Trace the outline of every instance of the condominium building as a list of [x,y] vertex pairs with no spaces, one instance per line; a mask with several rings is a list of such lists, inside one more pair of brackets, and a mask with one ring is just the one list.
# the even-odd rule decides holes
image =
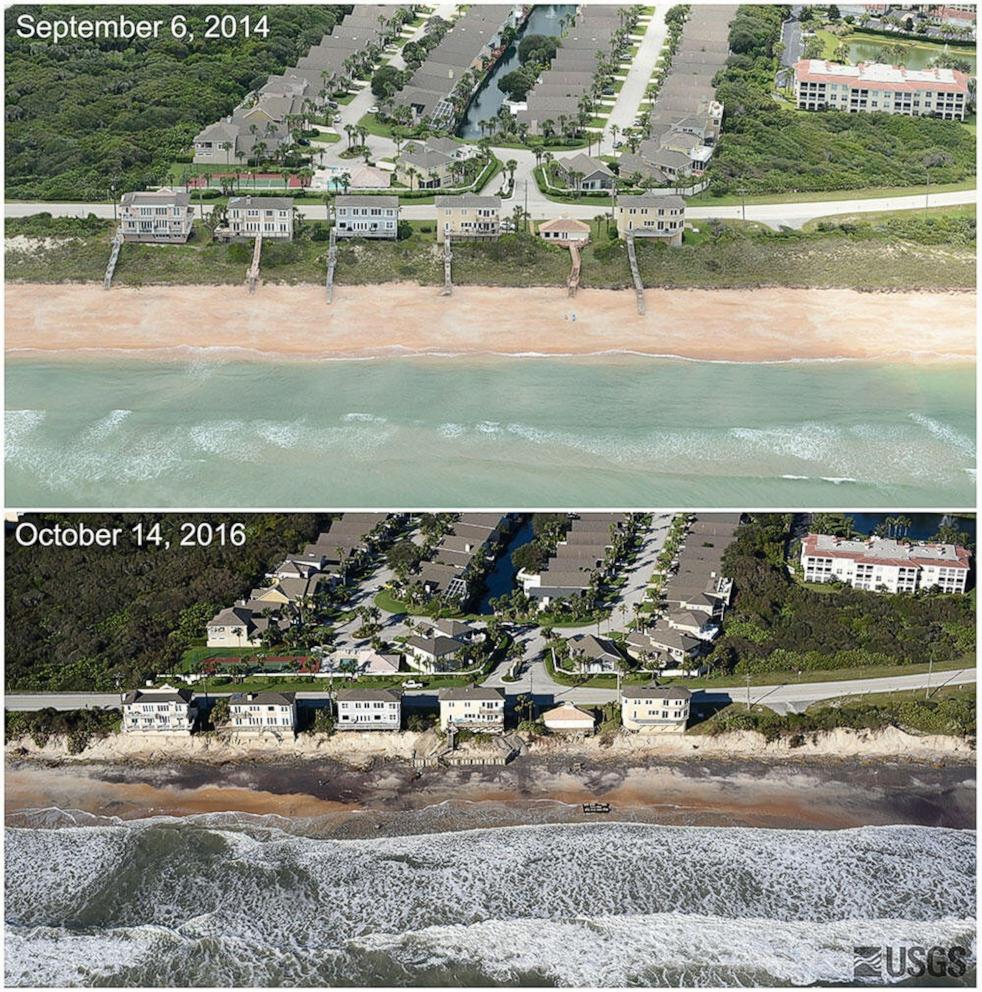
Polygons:
[[965,548],[950,544],[928,543],[904,543],[888,538],[871,537],[867,539],[851,540],[825,534],[808,534],[802,542],[800,561],[806,581],[815,582],[839,581],[858,589],[893,592],[914,592],[921,589],[933,589],[941,592],[960,593],[966,590],[972,555]]
[[123,697],[122,706],[123,715],[121,728],[124,733],[163,733],[182,736],[190,735],[197,716],[197,708],[193,701],[191,689],[176,689],[168,684],[159,689],[131,691]]
[[951,120],[964,120],[969,98],[969,81],[966,73],[950,68],[914,69],[877,63],[862,63],[858,65],[844,65],[821,59],[805,59],[798,62],[795,69],[795,92],[797,108],[805,110],[845,110],[851,112],[877,112],[915,116],[930,116]]
[[647,733],[684,732],[690,714],[691,694],[689,690],[677,687],[663,687],[653,685],[641,687],[630,686],[623,688],[621,695],[621,707],[622,725],[629,730]]
[[499,689],[473,686],[443,689],[439,692],[440,722],[441,729],[446,730],[451,722],[456,728],[476,730],[484,732],[501,732],[504,728],[504,695]]
[[285,197],[259,197],[247,195],[229,198],[227,212],[227,226],[216,233],[220,233],[228,237],[253,239],[260,235],[265,239],[292,240],[294,228],[293,207],[294,199]]
[[398,196],[354,195],[339,195],[334,200],[334,216],[336,236],[340,238],[362,237],[369,238],[396,239],[398,234],[399,212],[399,200]]
[[626,238],[629,233],[639,237],[650,237],[660,239],[674,247],[681,246],[685,222],[685,200],[682,196],[645,194],[634,196],[621,196],[617,198],[614,214],[619,237]]
[[256,693],[235,693],[229,697],[230,727],[241,733],[253,733],[294,731],[297,723],[297,711],[295,694],[291,692],[284,693],[269,691]]
[[120,204],[121,209],[119,230],[124,240],[130,242],[165,243],[186,243],[192,231],[193,211],[188,193],[167,188],[153,191],[127,192],[121,197]]
[[492,238],[500,236],[500,217],[501,201],[499,197],[466,194],[458,196],[436,196],[435,203],[437,218],[437,226],[436,230],[438,243],[444,243],[448,237],[459,238]]
[[352,688],[338,691],[336,699],[337,709],[337,721],[336,725],[339,730],[386,730],[399,731],[401,724],[401,696],[398,691],[385,689],[366,689]]

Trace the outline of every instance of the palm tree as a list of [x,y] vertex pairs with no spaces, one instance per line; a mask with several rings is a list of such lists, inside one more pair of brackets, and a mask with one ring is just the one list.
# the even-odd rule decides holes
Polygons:
[[509,177],[509,188],[513,193],[514,189],[514,175],[518,165],[517,161],[513,159],[508,159],[504,165]]

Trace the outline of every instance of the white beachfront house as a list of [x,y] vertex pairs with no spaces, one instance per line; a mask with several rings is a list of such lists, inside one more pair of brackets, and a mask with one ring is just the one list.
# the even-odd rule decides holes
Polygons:
[[365,689],[354,688],[339,690],[336,697],[337,711],[336,727],[340,730],[384,730],[399,731],[401,724],[401,696],[398,691],[385,689]]
[[123,715],[121,728],[124,733],[163,733],[180,736],[188,736],[192,731],[198,712],[190,689],[176,689],[168,684],[158,689],[136,690],[129,692],[123,697],[122,706]]
[[446,730],[452,722],[455,728],[476,730],[483,732],[499,732],[504,730],[504,695],[499,689],[473,686],[443,689],[439,691],[440,721],[441,729]]
[[622,688],[621,699],[622,725],[629,730],[644,733],[684,732],[690,713],[691,691],[680,687],[663,687],[653,685],[644,687],[630,686]]
[[283,692],[266,691],[257,693],[235,693],[229,699],[229,727],[240,733],[254,733],[295,731],[297,722],[297,711],[295,694],[291,692]]

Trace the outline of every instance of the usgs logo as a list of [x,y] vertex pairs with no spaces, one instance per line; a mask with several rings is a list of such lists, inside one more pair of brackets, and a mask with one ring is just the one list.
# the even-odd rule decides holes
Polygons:
[[944,947],[940,946],[900,945],[896,946],[854,946],[853,980],[879,983],[911,978],[958,978],[966,975],[968,950],[960,946]]

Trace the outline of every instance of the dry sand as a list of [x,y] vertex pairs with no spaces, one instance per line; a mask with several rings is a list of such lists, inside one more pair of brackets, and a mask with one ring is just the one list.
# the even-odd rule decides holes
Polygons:
[[100,286],[11,284],[6,286],[6,345],[8,352],[54,351],[84,354],[109,350],[161,358],[190,349],[235,349],[242,358],[320,358],[422,353],[582,355],[622,352],[748,362],[844,358],[878,361],[972,361],[975,355],[975,293],[860,293],[848,290],[651,290],[646,293],[647,314],[638,316],[631,291],[585,290],[572,301],[561,290],[461,287],[449,298],[439,296],[436,288],[405,284],[337,288],[334,305],[327,305],[322,286],[263,285],[253,297],[241,286],[161,286],[104,290]]

